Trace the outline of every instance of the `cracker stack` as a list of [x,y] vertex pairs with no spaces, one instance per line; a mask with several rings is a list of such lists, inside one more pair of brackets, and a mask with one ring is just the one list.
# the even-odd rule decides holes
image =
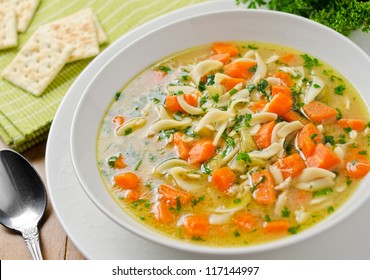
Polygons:
[[39,28],[33,35],[20,51],[14,59],[3,71],[2,77],[17,86],[37,96],[41,95],[47,87],[53,80],[66,63],[95,56],[100,52],[99,45],[103,43],[107,42],[107,38],[92,9],[88,8],[68,17],[48,24]]

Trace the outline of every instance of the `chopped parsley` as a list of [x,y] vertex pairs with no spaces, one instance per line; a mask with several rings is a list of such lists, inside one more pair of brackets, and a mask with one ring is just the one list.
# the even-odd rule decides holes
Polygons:
[[236,229],[233,233],[234,237],[239,237],[240,235],[239,231],[237,230]]
[[222,135],[222,139],[226,142],[227,146],[230,147],[234,148],[235,146],[235,142],[233,138],[229,136],[224,132]]
[[343,95],[345,89],[345,85],[340,85],[334,88],[334,90],[335,94],[342,95]]
[[241,203],[241,199],[239,198],[238,198],[234,200],[234,204],[238,204]]
[[231,96],[238,92],[239,91],[235,88],[234,88],[230,90],[229,93]]
[[324,189],[318,190],[314,192],[313,193],[313,197],[318,197],[327,195],[331,193],[333,193],[333,189],[331,188],[326,188]]
[[289,210],[287,207],[284,207],[284,209],[282,209],[281,214],[282,217],[284,217],[288,218],[289,217],[291,212]]
[[192,201],[192,207],[196,206],[196,205],[204,200],[204,196],[205,195],[201,196],[196,199],[192,199],[191,203]]
[[313,87],[316,88],[321,88],[321,86],[317,84],[313,84]]
[[335,108],[335,109],[337,113],[336,120],[338,120],[342,118],[342,113],[340,109],[339,108]]
[[108,160],[108,166],[112,168],[115,168],[116,160],[119,158],[116,156],[111,156]]
[[124,136],[126,136],[132,133],[133,131],[133,130],[130,126],[129,128],[125,129],[124,134]]
[[248,71],[251,75],[252,74],[256,73],[258,67],[259,66],[255,65],[253,66],[249,68],[248,67]]
[[252,161],[248,153],[246,153],[242,152],[244,153],[239,153],[237,157],[236,156],[236,160],[242,160],[249,163],[252,163]]
[[[250,44],[246,47],[252,50],[257,50],[258,48],[258,47],[252,44]],[[260,0],[260,2],[264,2],[262,1]]]
[[267,96],[266,89],[268,85],[268,82],[265,80],[263,79],[259,81],[256,88],[257,88],[257,90]]
[[308,69],[318,66],[322,65],[321,64],[317,58],[313,58],[311,57],[307,54],[304,54],[300,56],[304,59],[304,67],[306,68],[310,68]]
[[114,97],[116,101],[119,100],[120,96],[121,96],[121,92],[116,92],[115,95],[115,97]]
[[358,152],[358,154],[363,155],[367,155],[367,151],[366,150],[362,150]]
[[347,127],[343,128],[345,132],[349,133],[350,131],[351,133],[352,129],[351,127]]
[[288,228],[288,232],[292,234],[297,234],[298,231],[300,227],[300,225],[299,225],[295,227],[292,227]]
[[173,70],[168,67],[164,66],[159,66],[158,69],[163,72],[169,74],[167,73],[171,73]]
[[219,99],[219,94],[218,93],[216,94],[213,96],[212,95],[212,100],[216,103],[218,103]]
[[335,210],[333,206],[330,206],[327,208],[327,212],[330,213],[334,212]]
[[346,136],[344,134],[340,134],[342,135],[339,135],[338,143],[343,144],[347,143],[346,142]]

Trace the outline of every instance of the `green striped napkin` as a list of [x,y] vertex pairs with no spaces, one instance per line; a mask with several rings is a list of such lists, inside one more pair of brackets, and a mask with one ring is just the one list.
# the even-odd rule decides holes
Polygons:
[[[6,144],[17,151],[22,152],[47,138],[50,126],[60,103],[71,85],[78,75],[89,63],[92,59],[87,59],[67,64],[40,97],[36,97],[14,86],[0,78],[0,136]],[[20,49],[37,28],[45,24],[72,14],[87,7],[92,7],[109,39],[109,43],[114,41],[128,31],[150,20],[163,14],[182,7],[205,1],[203,0],[93,0],[88,1],[82,0],[69,1],[65,0],[41,0],[41,3],[27,31],[18,36],[19,44],[17,48],[0,51],[0,71],[2,71],[15,56]]]

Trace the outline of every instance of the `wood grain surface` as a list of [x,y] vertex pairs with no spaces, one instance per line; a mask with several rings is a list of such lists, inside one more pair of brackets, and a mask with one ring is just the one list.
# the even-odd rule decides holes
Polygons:
[[[39,225],[41,244],[41,249],[44,259],[49,260],[81,260],[85,258],[75,247],[66,234],[61,226],[50,202],[48,200],[47,210],[42,220]],[[20,233],[8,229],[0,225],[0,260],[23,260],[32,259]],[[41,143],[23,154],[38,172],[46,185],[45,164],[45,153],[46,143]],[[0,138],[0,150],[7,148]]]

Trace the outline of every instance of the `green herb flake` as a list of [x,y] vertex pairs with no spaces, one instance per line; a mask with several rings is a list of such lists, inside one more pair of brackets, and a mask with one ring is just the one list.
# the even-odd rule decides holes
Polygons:
[[234,204],[238,204],[241,203],[241,199],[239,198],[238,198],[234,200]]
[[346,85],[340,85],[334,88],[334,90],[335,94],[342,95],[344,94],[345,86]]
[[234,237],[240,237],[240,234],[238,230],[235,230],[233,233]]
[[252,44],[250,44],[246,47],[252,50],[258,50],[258,47]]
[[132,133],[133,131],[133,130],[130,126],[129,128],[125,129],[124,134],[124,136],[126,136]]
[[323,189],[313,192],[313,196],[314,198],[317,197],[323,196],[333,193],[333,189],[331,188],[327,188]]
[[218,93],[216,94],[213,96],[212,95],[212,100],[216,103],[218,103],[219,99],[219,94]]
[[318,136],[315,132],[314,134],[313,134],[309,137],[313,140]]
[[344,131],[348,133],[352,131],[352,128],[350,127],[346,127],[342,129],[344,130]]
[[164,66],[159,66],[158,69],[163,72],[169,74],[167,73],[171,73],[173,70],[168,67]]
[[116,159],[117,161],[118,157],[116,156],[112,156],[108,159],[107,163],[108,161],[108,166],[112,168],[115,168]]
[[143,159],[139,160],[138,162],[134,168],[135,171],[137,171],[142,163]]
[[150,99],[154,102],[153,103],[157,104],[161,103],[161,100],[157,98],[152,98],[154,99]]
[[245,114],[245,117],[244,122],[246,127],[251,127],[250,122],[252,119],[252,114],[247,114],[249,113]]
[[268,87],[268,82],[265,80],[263,79],[259,81],[257,85],[257,90],[265,95],[267,95],[266,91],[267,85]]
[[246,153],[242,152],[241,154],[240,152],[236,158],[236,160],[242,160],[249,163],[252,163],[252,161],[248,153]]
[[287,207],[284,207],[284,209],[282,209],[281,214],[282,217],[286,217],[286,218],[290,217],[290,213],[291,213]]
[[248,85],[247,84],[246,88],[251,94],[255,89],[256,88],[255,84],[252,83]]
[[192,199],[191,203],[192,201],[192,207],[196,206],[197,204],[205,200],[203,199],[205,198],[204,195],[199,197],[196,199]]
[[259,66],[255,65],[253,66],[249,68],[248,67],[248,71],[251,75],[252,74],[256,73],[258,67]]
[[338,143],[339,142],[341,144],[345,144],[346,142],[346,136],[343,134],[339,135]]
[[352,181],[350,177],[348,176],[346,176],[346,185],[349,186],[352,184]]
[[321,86],[317,84],[313,84],[313,87],[316,88],[321,88]]
[[271,219],[269,215],[265,215],[265,221],[267,222],[271,222]]
[[335,145],[335,141],[334,136],[326,135],[324,137],[324,142],[327,143],[328,143],[334,146]]
[[288,232],[294,235],[295,233],[296,235],[300,227],[300,225],[299,225],[295,227],[292,227],[288,228]]
[[121,92],[116,92],[115,95],[114,99],[117,101],[117,99],[118,101],[121,95]]
[[307,54],[304,54],[300,56],[304,59],[304,66],[305,68],[309,68],[309,69],[317,66],[321,66],[321,64],[318,60],[317,58],[313,58],[311,57]]
[[205,82],[201,81],[199,81],[198,88],[201,92],[205,91],[206,90],[206,86]]
[[222,135],[222,139],[226,142],[227,146],[230,147],[234,148],[235,146],[235,142],[233,138],[229,136],[224,132]]
[[231,96],[238,92],[239,91],[235,88],[234,88],[230,90],[229,93]]
[[327,212],[330,213],[334,212],[335,210],[336,209],[332,206],[330,206],[327,208]]
[[335,109],[337,113],[336,120],[338,120],[342,118],[342,113],[340,109],[339,108],[335,108]]

